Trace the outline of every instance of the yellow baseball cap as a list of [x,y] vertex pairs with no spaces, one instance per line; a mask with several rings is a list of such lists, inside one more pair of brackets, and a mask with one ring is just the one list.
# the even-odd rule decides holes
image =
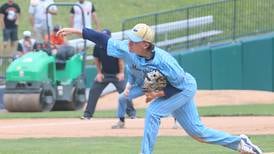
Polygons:
[[145,41],[151,43],[153,43],[154,39],[155,32],[154,31],[151,27],[143,23],[140,23],[136,25],[132,28],[132,30],[125,32],[125,33],[129,39],[133,42],[138,42]]

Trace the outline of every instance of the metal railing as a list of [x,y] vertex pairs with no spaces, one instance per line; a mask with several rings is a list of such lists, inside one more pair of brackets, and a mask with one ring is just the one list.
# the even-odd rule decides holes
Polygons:
[[[140,16],[124,20],[122,24],[122,31],[128,30],[138,23],[145,23],[152,26],[156,32],[155,43],[160,45],[168,51],[173,51],[179,49],[185,49],[226,41],[231,41],[241,37],[270,32],[274,30],[274,0],[223,0],[217,2],[201,5],[186,7],[174,10]],[[162,33],[161,27],[168,24],[170,25],[169,31]],[[198,18],[202,20],[198,20],[193,24],[193,19],[198,19]],[[204,17],[213,17],[207,19]],[[181,25],[185,23],[185,27]]]

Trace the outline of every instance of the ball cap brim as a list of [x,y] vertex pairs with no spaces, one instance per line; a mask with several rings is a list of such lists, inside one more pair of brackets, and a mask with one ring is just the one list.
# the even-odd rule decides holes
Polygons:
[[143,40],[144,39],[140,37],[135,35],[134,32],[133,33],[131,29],[130,31],[126,31],[125,33],[129,40],[133,42],[137,42],[135,43],[139,42],[142,42]]
[[130,41],[135,42],[140,42],[145,41],[151,43],[154,41],[154,35],[155,33],[153,29],[149,26],[143,23],[141,23],[136,25],[132,28],[133,29],[125,32],[125,33],[127,37],[128,37]]

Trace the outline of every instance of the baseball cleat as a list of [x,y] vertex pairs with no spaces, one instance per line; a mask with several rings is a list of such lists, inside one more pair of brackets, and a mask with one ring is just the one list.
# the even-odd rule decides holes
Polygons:
[[91,118],[92,117],[83,116],[79,118],[82,120],[90,120]]
[[136,119],[137,118],[136,115],[132,115],[128,117],[131,119]]
[[240,154],[261,154],[263,153],[261,149],[258,146],[254,145],[246,135],[240,135],[241,139],[239,148]]
[[175,124],[174,122],[174,126],[173,124],[172,129],[178,129],[179,127],[176,122]]
[[113,124],[112,129],[121,129],[125,127],[125,122],[119,121],[114,125]]

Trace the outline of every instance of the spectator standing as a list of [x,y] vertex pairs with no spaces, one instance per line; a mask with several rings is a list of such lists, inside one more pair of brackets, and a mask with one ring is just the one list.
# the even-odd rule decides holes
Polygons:
[[[124,72],[124,64],[122,60],[117,58],[112,57],[107,55],[107,51],[100,46],[101,45],[96,45],[94,49],[94,53],[93,54],[97,70],[97,75],[89,93],[88,103],[85,110],[84,115],[80,118],[83,119],[89,119],[93,116],[96,106],[98,100],[101,94],[104,89],[109,83],[113,83],[119,93],[122,93],[125,87]],[[127,108],[131,111],[129,116],[135,117],[136,112],[132,104],[132,102],[128,102]],[[111,36],[111,32],[109,30],[105,29],[101,32],[106,35]]]
[[4,44],[3,42],[4,53],[8,52],[6,51],[8,46],[8,41],[10,41],[10,49],[11,51],[14,50],[16,43],[16,42],[18,39],[18,26],[20,14],[20,8],[18,4],[14,3],[14,1],[12,0],[7,0],[7,2],[3,4],[0,8],[0,25],[2,30],[3,28],[3,38]]
[[30,19],[34,33],[35,33],[35,37],[39,42],[43,42],[45,37],[47,33],[47,29],[46,16],[47,14],[48,16],[48,24],[51,31],[52,25],[52,16],[50,15],[56,15],[57,13],[57,7],[55,6],[54,5],[49,8],[48,13],[48,14],[46,13],[46,9],[49,5],[54,3],[54,0],[37,0],[30,3],[29,9]]
[[71,27],[78,29],[81,29],[85,27],[90,28],[92,28],[92,24],[94,23],[96,27],[95,29],[98,31],[100,30],[99,20],[98,19],[96,13],[95,7],[93,3],[89,1],[81,0],[75,3],[79,5],[82,7],[82,8],[84,12],[85,24],[84,26],[83,24],[82,17],[82,13],[79,7],[77,6],[73,6],[70,11],[71,15],[70,22]]
[[24,31],[23,34],[23,39],[19,40],[17,48],[18,54],[19,52],[19,56],[20,56],[29,52],[33,51],[37,49],[37,43],[35,39],[31,38],[31,32],[29,31]]

